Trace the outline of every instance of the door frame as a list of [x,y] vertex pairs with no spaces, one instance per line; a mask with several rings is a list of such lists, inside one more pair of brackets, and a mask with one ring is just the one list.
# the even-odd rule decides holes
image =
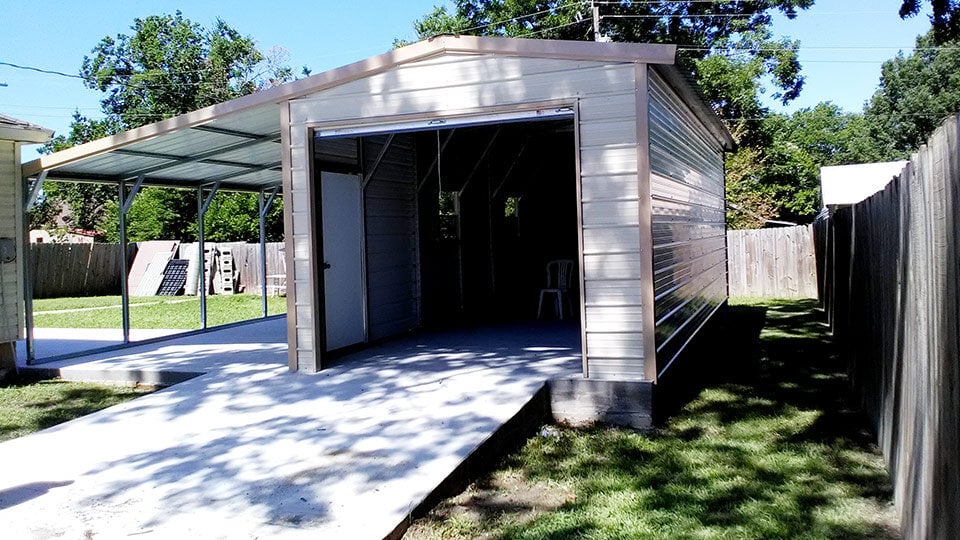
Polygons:
[[[362,151],[358,155],[361,172],[340,172],[317,168],[316,171],[318,184],[316,194],[319,219],[318,222],[321,240],[324,234],[323,227],[323,174],[333,174],[354,177],[359,188],[359,230],[360,270],[359,281],[361,286],[360,315],[362,322],[362,340],[333,350],[346,350],[369,342],[369,320],[367,262],[368,255],[366,245],[366,204],[362,172]],[[317,266],[321,273],[318,277],[321,287],[322,311],[324,315],[323,323],[323,353],[330,352],[327,345],[326,294],[325,273],[327,269],[323,247],[321,243],[319,254],[320,260]]]
[[[364,159],[362,149],[362,138],[371,135],[425,131],[458,127],[554,119],[567,117],[573,120],[575,143],[575,171],[577,200],[577,236],[580,268],[579,275],[581,324],[580,328],[582,353],[585,375],[587,358],[584,306],[583,235],[582,217],[579,98],[567,98],[452,110],[379,115],[360,120],[356,118],[306,122],[308,176],[311,180],[312,198],[319,201],[319,185],[315,185],[320,170],[315,159],[315,142],[317,138],[358,137],[358,162],[354,173],[364,175]],[[315,338],[314,351],[317,356],[316,369],[321,371],[327,358],[324,284],[322,279],[314,285],[312,310],[314,317],[313,334]],[[312,246],[311,271],[315,277],[322,268],[322,262],[318,262],[317,255],[323,257],[322,208],[317,204],[311,213]],[[366,204],[365,189],[361,186],[364,251],[364,303],[366,343],[369,343],[369,308],[367,296],[369,287],[366,276],[367,259],[366,246]],[[418,265],[417,283],[420,288],[422,277]],[[422,318],[422,304],[417,308]],[[348,172],[342,169],[328,172]],[[421,293],[418,301],[422,303]]]

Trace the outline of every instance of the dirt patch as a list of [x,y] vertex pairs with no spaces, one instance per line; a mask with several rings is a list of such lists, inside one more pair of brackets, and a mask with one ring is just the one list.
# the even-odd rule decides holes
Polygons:
[[404,536],[404,540],[426,540],[476,538],[494,538],[503,527],[527,524],[543,514],[551,512],[576,499],[573,489],[569,486],[554,482],[530,481],[519,471],[510,469],[493,473],[473,483],[462,493],[439,504],[426,515],[413,523]]

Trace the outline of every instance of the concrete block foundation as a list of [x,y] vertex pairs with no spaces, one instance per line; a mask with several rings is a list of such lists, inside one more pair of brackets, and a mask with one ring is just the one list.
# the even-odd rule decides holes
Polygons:
[[548,383],[552,416],[555,422],[576,426],[582,426],[597,423],[602,423],[644,430],[652,429],[653,424],[652,409],[653,383],[645,381],[622,381],[575,378],[552,379]]

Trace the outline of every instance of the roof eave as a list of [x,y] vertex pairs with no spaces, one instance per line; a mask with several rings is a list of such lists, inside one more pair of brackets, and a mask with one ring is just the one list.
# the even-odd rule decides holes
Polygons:
[[422,41],[299,80],[123,132],[44,156],[23,165],[23,175],[29,176],[134,143],[160,136],[170,132],[204,124],[221,117],[264,105],[277,104],[328,88],[386,71],[400,65],[449,53],[534,57],[590,61],[627,62],[658,64],[674,64],[676,53],[676,45],[625,43],[607,43],[444,35]]
[[736,143],[727,126],[706,101],[705,97],[693,82],[689,81],[676,66],[656,65],[654,69],[668,81],[675,91],[679,93],[686,103],[692,107],[706,123],[706,127],[725,151],[732,151],[736,149]]
[[36,127],[0,126],[0,140],[14,141],[23,143],[40,144],[48,142],[53,135],[53,131],[43,128]]

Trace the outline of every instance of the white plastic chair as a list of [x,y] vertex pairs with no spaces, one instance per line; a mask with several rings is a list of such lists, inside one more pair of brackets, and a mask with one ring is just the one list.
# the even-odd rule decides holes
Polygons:
[[542,311],[544,300],[547,295],[553,295],[554,301],[555,314],[560,320],[564,319],[565,308],[570,307],[569,289],[571,284],[574,265],[573,260],[554,260],[547,263],[546,267],[547,277],[546,287],[540,290],[540,294],[537,315],[538,319],[542,318]]

